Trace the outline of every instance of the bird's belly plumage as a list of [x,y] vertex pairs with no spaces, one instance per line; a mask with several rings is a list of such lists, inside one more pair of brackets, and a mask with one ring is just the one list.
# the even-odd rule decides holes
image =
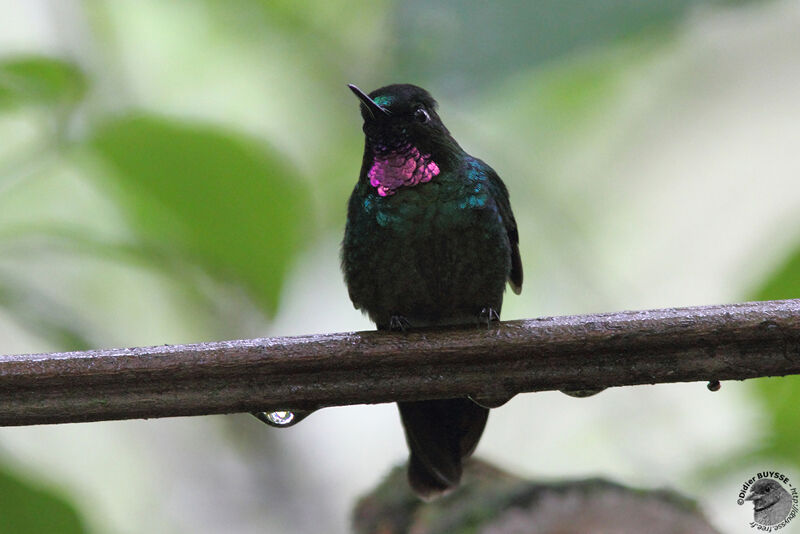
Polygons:
[[374,210],[354,229],[349,223],[345,238],[343,259],[352,299],[357,306],[367,312],[379,327],[387,327],[393,316],[401,316],[412,326],[425,326],[474,322],[483,308],[492,308],[499,313],[506,281],[510,268],[510,255],[508,241],[502,222],[491,207],[471,205],[464,195],[454,195],[435,184],[421,184],[413,189],[403,190]]

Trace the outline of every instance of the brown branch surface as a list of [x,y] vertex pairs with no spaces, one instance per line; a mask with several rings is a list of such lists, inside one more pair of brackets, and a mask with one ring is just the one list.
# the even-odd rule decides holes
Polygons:
[[576,390],[639,384],[735,379],[800,374],[800,299],[727,305],[546,318],[505,322],[491,326],[412,331],[407,333],[362,332],[80,352],[9,356],[0,357],[0,425],[20,425],[283,410],[310,410],[327,406],[441,398],[469,395],[500,400],[518,393],[548,390]]

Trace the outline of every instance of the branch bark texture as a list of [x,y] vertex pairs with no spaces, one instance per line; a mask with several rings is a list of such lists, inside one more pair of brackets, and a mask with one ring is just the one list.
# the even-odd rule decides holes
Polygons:
[[548,390],[580,390],[629,385],[691,381],[726,380],[800,374],[800,299],[726,305],[506,321],[492,326],[421,330],[404,333],[366,332],[255,339],[194,344],[0,357],[0,425],[21,425],[282,410],[308,411],[328,406],[442,398],[470,395],[488,399],[506,399],[518,393]]

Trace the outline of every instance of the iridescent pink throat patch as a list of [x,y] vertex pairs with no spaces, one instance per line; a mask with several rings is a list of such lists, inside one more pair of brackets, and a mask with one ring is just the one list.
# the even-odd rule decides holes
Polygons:
[[432,160],[429,154],[422,155],[416,147],[410,147],[401,153],[391,153],[384,155],[376,155],[372,166],[368,174],[372,186],[376,188],[379,195],[385,197],[393,194],[401,187],[409,187],[428,182],[440,172],[438,165]]

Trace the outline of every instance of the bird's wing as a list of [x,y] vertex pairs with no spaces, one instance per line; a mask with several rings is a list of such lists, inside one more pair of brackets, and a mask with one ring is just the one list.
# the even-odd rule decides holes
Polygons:
[[519,239],[517,225],[510,205],[509,194],[507,189],[501,178],[491,167],[480,160],[476,160],[482,168],[489,180],[490,187],[508,236],[511,252],[511,269],[508,280],[515,294],[520,294],[522,288],[523,276],[523,269],[519,249]]

